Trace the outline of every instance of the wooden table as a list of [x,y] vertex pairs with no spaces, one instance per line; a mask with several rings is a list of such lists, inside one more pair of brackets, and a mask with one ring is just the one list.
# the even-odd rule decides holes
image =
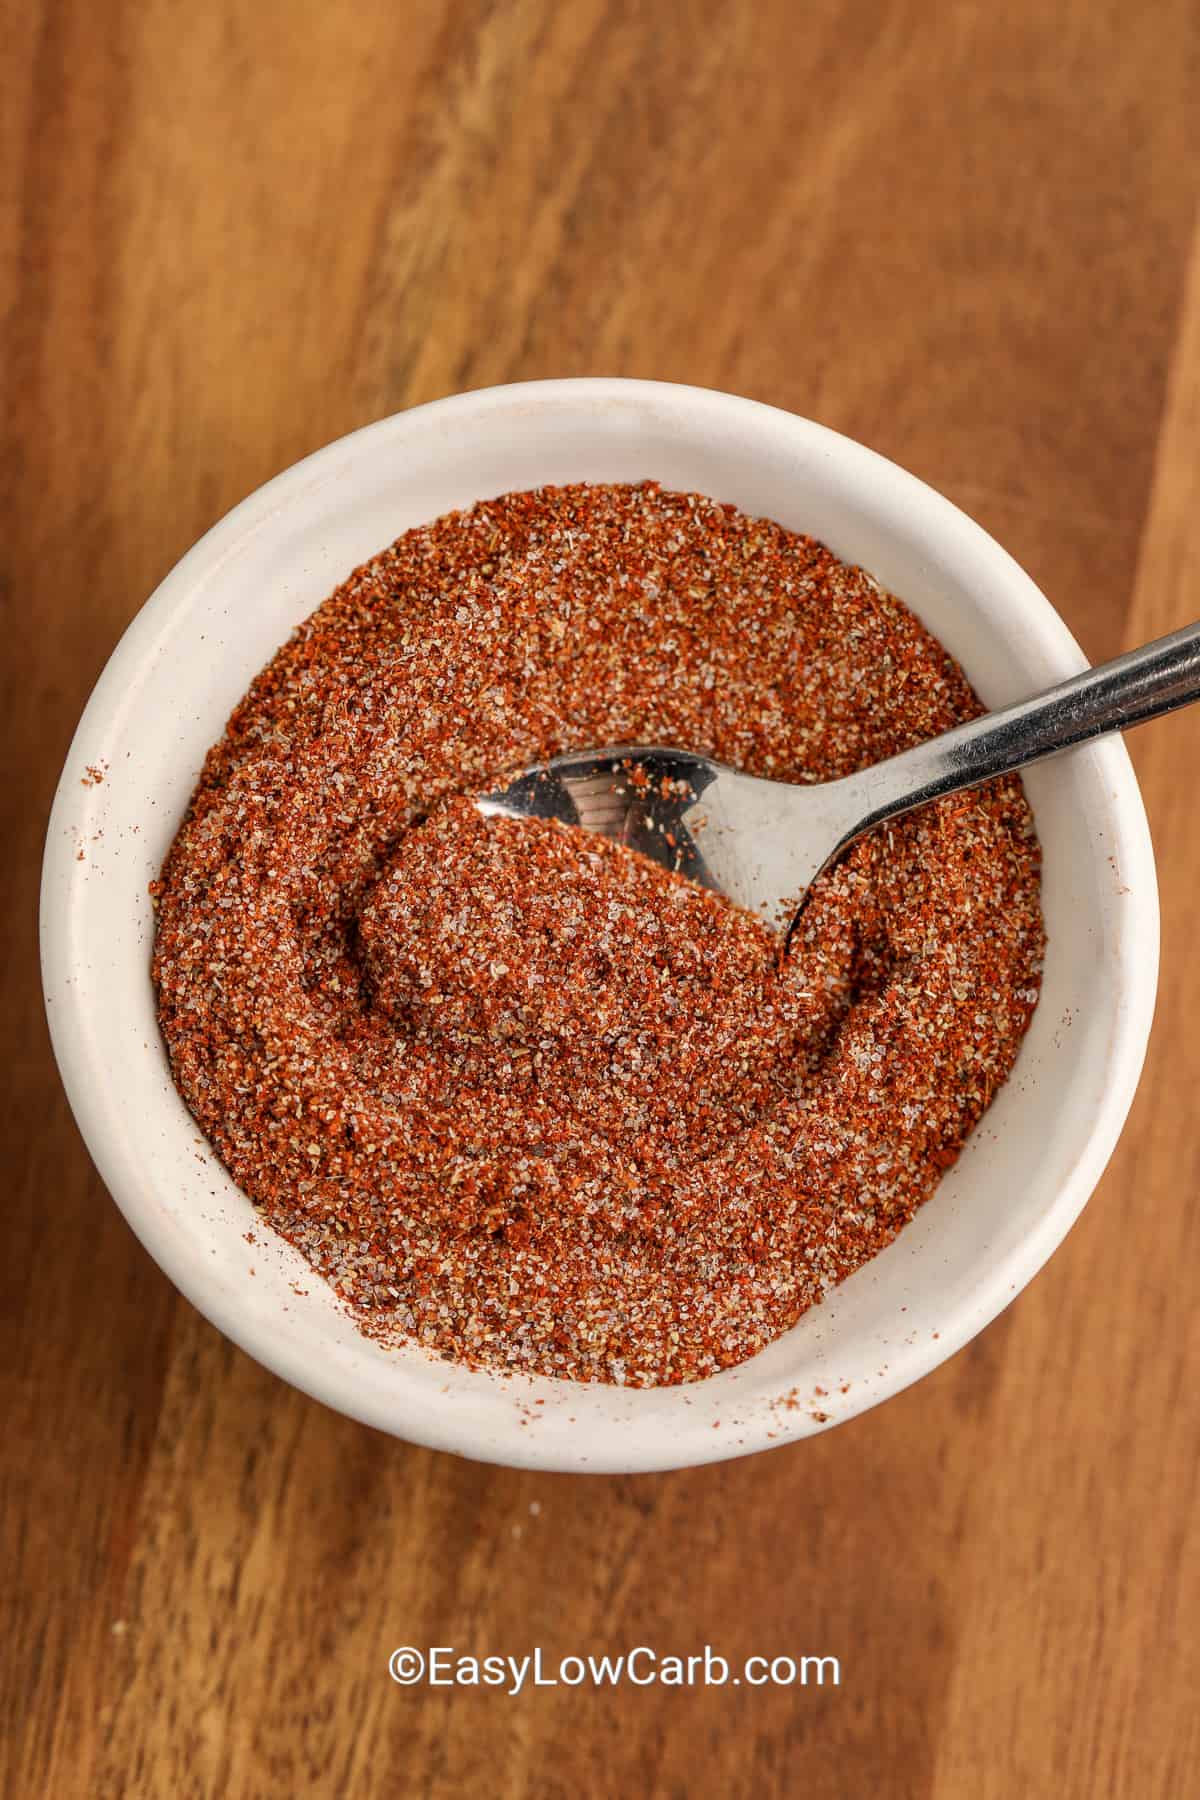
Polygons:
[[[1096,658],[1200,613],[1200,242],[1196,230],[1200,28],[1193,0],[1133,9],[1088,0],[729,4],[727,0],[302,4],[66,0],[10,8],[0,118],[8,329],[3,360],[4,781],[6,1233],[3,1262],[5,1795],[435,1795],[1177,1796],[1200,1791],[1197,1717],[1200,1166],[1200,711],[1148,729],[1133,741],[1162,864],[1164,982],[1146,1075],[1119,1151],[1084,1219],[1033,1287],[970,1348],[903,1397],[812,1443],[738,1463],[665,1477],[573,1479],[502,1471],[412,1449],[331,1415],[250,1363],[173,1293],[106,1198],[75,1133],[48,1052],[35,969],[34,904],[44,819],[72,725],[120,630],[182,550],[235,500],[299,455],[368,419],[455,389],[546,374],[630,373],[722,386],[815,416],[876,446],[968,507],[1037,577]],[[821,1648],[842,1659],[840,1688],[496,1692],[397,1687],[386,1669],[396,1644],[561,1654],[637,1645],[729,1655]]]

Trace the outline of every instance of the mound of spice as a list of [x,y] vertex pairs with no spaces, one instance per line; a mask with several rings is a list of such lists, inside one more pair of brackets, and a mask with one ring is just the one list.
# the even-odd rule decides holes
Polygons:
[[832,779],[918,742],[981,710],[962,672],[899,600],[812,540],[703,497],[647,484],[550,488],[508,495],[409,532],[341,585],[259,675],[212,752],[156,888],[154,979],[175,1082],[219,1156],[262,1214],[337,1289],[364,1331],[476,1365],[638,1385],[692,1381],[750,1357],[892,1239],[934,1188],[1010,1069],[1037,999],[1043,945],[1038,846],[1019,780],[940,802],[861,842],[816,885],[785,960],[764,923],[620,846],[553,823],[481,817],[467,798],[554,754],[621,741],[678,744],[778,780]]

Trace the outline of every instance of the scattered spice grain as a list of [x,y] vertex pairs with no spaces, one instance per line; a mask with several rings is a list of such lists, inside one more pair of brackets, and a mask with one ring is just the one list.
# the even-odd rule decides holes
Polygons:
[[476,1365],[635,1385],[690,1382],[750,1357],[889,1241],[932,1191],[1009,1071],[1037,999],[1043,945],[1037,837],[1016,779],[937,804],[860,843],[817,883],[785,961],[763,923],[619,846],[549,823],[481,818],[466,798],[557,752],[621,741],[677,743],[762,775],[802,782],[841,776],[979,712],[963,672],[899,600],[815,541],[706,498],[645,483],[513,493],[409,532],[345,581],[260,674],[211,753],[159,882],[154,966],[160,1018],[178,1088],[233,1178],[351,1307],[362,1330]]

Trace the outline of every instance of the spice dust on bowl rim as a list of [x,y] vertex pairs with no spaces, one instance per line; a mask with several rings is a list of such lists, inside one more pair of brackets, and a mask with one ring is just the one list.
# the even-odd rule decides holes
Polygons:
[[1027,772],[1025,780],[1043,852],[1042,902],[1049,939],[1041,999],[1012,1073],[943,1182],[897,1239],[756,1356],[700,1383],[638,1389],[467,1369],[411,1344],[389,1349],[367,1338],[297,1251],[265,1228],[209,1148],[175,1088],[158,1028],[148,968],[154,924],[149,895],[209,749],[259,669],[341,581],[407,530],[480,500],[548,485],[655,481],[672,490],[705,494],[818,539],[903,599],[964,670],[987,707],[998,707],[1078,671],[1083,657],[1045,598],[992,540],[939,495],[866,449],[809,422],[733,396],[654,383],[586,380],[529,384],[459,396],[383,421],[326,448],[262,488],[201,539],[137,616],[97,685],[71,749],[50,822],[43,882],[42,941],[48,1015],[63,1078],[83,1134],[104,1179],[144,1244],[197,1307],[261,1362],[330,1405],[407,1439],[500,1463],[591,1471],[634,1471],[694,1464],[781,1444],[852,1416],[914,1381],[978,1332],[1041,1267],[1086,1202],[1115,1143],[1136,1086],[1152,1014],[1157,961],[1157,898],[1146,822],[1124,745],[1109,739]]

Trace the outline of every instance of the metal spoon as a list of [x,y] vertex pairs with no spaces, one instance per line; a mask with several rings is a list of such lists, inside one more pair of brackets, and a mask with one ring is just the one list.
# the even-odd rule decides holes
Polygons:
[[932,740],[842,779],[806,786],[750,776],[686,749],[636,745],[568,753],[523,773],[504,789],[476,799],[483,815],[553,818],[621,842],[790,931],[811,883],[856,839],[873,828],[936,799],[986,782],[1099,735],[1126,728],[1200,698],[1200,623],[1193,624],[1020,702],[966,723]]

